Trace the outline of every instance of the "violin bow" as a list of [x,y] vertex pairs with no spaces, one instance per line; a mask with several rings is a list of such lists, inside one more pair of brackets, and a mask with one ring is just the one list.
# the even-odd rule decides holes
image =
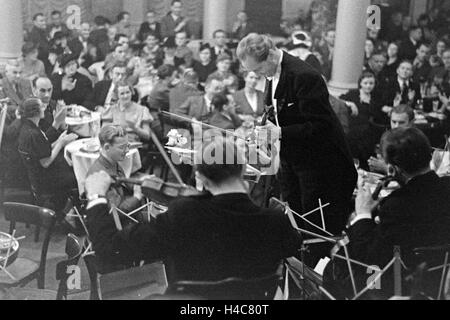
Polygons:
[[[197,123],[202,126],[207,128],[217,130],[223,133],[230,135],[232,135],[237,138],[242,140],[246,141],[246,139],[242,137],[231,131],[224,129],[202,122],[198,121]],[[163,114],[183,120],[192,124],[195,123],[193,120],[187,117],[176,114],[170,112],[164,111],[162,111]]]

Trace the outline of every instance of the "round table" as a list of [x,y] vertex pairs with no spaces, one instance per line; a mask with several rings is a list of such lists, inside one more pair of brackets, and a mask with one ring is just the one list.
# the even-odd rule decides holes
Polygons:
[[[94,139],[90,138],[88,139],[81,139],[73,142],[66,146],[64,155],[68,164],[74,168],[75,177],[76,177],[80,194],[84,193],[84,185],[87,173],[96,160],[100,157],[100,152],[87,152],[83,151],[84,147]],[[119,163],[123,170],[127,178],[142,168],[141,158],[137,149],[131,149],[127,155],[125,160]]]

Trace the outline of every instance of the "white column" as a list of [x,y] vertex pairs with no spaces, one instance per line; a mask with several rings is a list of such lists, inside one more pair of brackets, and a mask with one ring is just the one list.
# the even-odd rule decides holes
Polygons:
[[212,35],[215,30],[220,29],[227,30],[227,18],[228,0],[204,0],[204,7],[203,30],[203,39],[212,39]]
[[24,36],[23,29],[22,2],[15,0],[0,0],[0,63],[2,63],[9,59],[13,59],[18,58],[21,54],[21,48],[23,44],[23,40]]
[[352,89],[357,88],[357,81],[362,71],[364,56],[364,50],[367,33],[367,9],[370,4],[370,0],[339,0],[336,28],[336,34],[333,63],[332,74],[331,80],[329,84],[331,94],[340,94]]

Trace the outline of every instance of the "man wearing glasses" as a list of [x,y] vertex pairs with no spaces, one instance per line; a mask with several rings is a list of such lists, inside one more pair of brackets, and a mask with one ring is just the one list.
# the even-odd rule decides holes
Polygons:
[[[127,134],[121,126],[113,125],[108,125],[103,127],[99,136],[101,147],[100,156],[92,166],[87,175],[88,177],[95,173],[102,171],[106,172],[110,177],[117,178],[125,178],[125,173],[119,163],[125,159],[130,147]],[[111,186],[111,187],[107,194],[107,198],[110,204],[114,204],[117,208],[126,213],[128,213],[140,207],[143,196],[140,186],[134,186],[132,187],[122,183],[120,186]]]

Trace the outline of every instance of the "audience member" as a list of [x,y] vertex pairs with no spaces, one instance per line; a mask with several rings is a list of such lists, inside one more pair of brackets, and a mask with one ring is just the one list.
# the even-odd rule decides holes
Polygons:
[[256,89],[257,85],[260,80],[260,76],[258,76],[255,72],[244,72],[245,85],[244,89],[239,91],[234,94],[234,99],[237,105],[236,112],[241,115],[250,115],[256,118],[262,116],[265,111],[264,100],[264,93]]
[[133,40],[134,36],[135,36],[133,28],[130,22],[130,16],[129,12],[124,11],[120,13],[119,13],[117,17],[117,24],[116,22],[115,26],[117,29],[118,34],[122,34],[126,35],[129,39]]
[[233,25],[232,32],[233,38],[239,40],[243,39],[243,38],[249,34],[254,31],[253,25],[248,20],[248,16],[246,12],[242,11],[237,14],[236,19],[236,20]]
[[20,60],[21,67],[23,71],[22,73],[22,77],[30,81],[34,81],[37,77],[46,76],[44,63],[38,59],[38,50],[35,44],[31,42],[26,42],[22,48],[22,57]]
[[186,26],[189,19],[182,17],[183,6],[181,0],[173,0],[171,4],[171,10],[166,16],[162,18],[161,23],[161,37],[164,39],[170,37],[175,37],[175,34],[180,31],[186,31]]
[[48,60],[49,56],[49,37],[46,28],[46,21],[45,16],[41,13],[36,13],[33,18],[33,26],[31,30],[28,35],[28,41],[33,43],[37,46],[38,50],[38,59],[44,63],[46,70],[47,75],[51,74],[52,70],[51,71],[51,66]]
[[324,34],[321,43],[314,51],[317,51],[321,55],[322,61],[322,69],[326,79],[330,79],[331,75],[332,62],[333,58],[334,50],[335,35],[336,33],[334,28],[329,28]]
[[156,38],[159,42],[161,39],[161,25],[156,19],[156,13],[151,10],[147,12],[146,17],[146,21],[143,22],[140,27],[137,37],[139,41],[144,42],[146,41],[147,37],[148,34],[152,33]]
[[169,96],[169,100],[170,112],[172,112],[180,107],[189,97],[194,96],[198,96],[202,95],[201,91],[198,88],[199,83],[199,79],[198,75],[195,71],[191,69],[187,69],[183,74],[180,83],[174,87],[170,89]]
[[410,28],[408,37],[404,40],[401,42],[399,54],[399,58],[402,60],[406,60],[413,61],[415,58],[417,53],[416,53],[422,39],[422,32],[421,28],[417,26],[414,26]]
[[53,10],[51,14],[51,21],[49,25],[47,27],[47,32],[49,36],[50,39],[53,39],[55,34],[58,32],[61,32],[65,34],[70,35],[70,31],[66,24],[64,24],[62,20],[61,11],[57,10]]
[[427,82],[429,78],[431,71],[431,67],[429,64],[429,58],[431,50],[431,46],[429,43],[423,42],[416,51],[416,57],[413,62],[413,81],[416,83],[422,84]]
[[102,113],[102,120],[104,124],[113,124],[122,126],[128,134],[130,142],[148,142],[150,139],[150,123],[154,120],[150,114],[147,108],[132,101],[132,89],[126,82],[120,82],[116,87],[118,99],[119,99],[117,104],[113,105]]
[[212,100],[210,104],[214,107],[214,111],[209,120],[209,124],[222,129],[229,130],[235,130],[242,126],[243,122],[236,113],[236,105],[231,95],[227,95],[223,93],[215,95]]
[[217,68],[215,60],[212,59],[212,50],[209,44],[204,44],[200,46],[199,53],[199,60],[194,61],[193,66],[194,71],[198,74],[199,78],[200,86],[204,87],[206,80],[211,74],[215,72]]
[[232,51],[228,48],[227,43],[227,35],[226,31],[219,29],[213,32],[213,38],[214,46],[212,47],[211,54],[211,59],[215,61],[217,57],[223,54],[227,54],[231,57],[233,56]]
[[68,105],[74,104],[77,105],[82,105],[87,97],[91,94],[92,88],[92,83],[86,76],[79,73],[78,70],[78,57],[71,55],[64,55],[61,61],[62,74],[54,74],[51,79],[54,88],[52,100],[63,100]]

